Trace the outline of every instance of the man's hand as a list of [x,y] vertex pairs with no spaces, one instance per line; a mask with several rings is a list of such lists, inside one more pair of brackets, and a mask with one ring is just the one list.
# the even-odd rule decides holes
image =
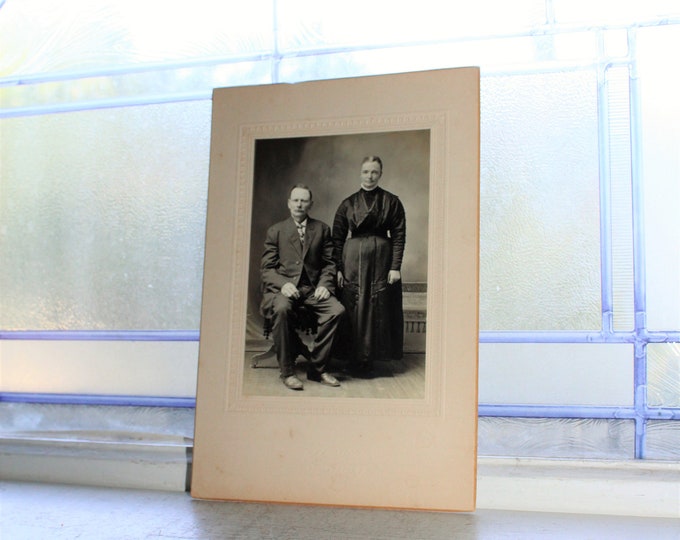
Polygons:
[[314,293],[314,298],[317,300],[324,300],[328,299],[331,295],[327,288],[323,286],[318,286],[320,287],[317,287]]
[[337,275],[337,283],[340,288],[342,288],[344,285],[344,277],[342,272],[338,270]]
[[393,284],[399,282],[401,279],[400,271],[392,270],[390,270],[388,274],[388,284]]
[[281,293],[286,297],[295,299],[299,298],[300,294],[296,286],[290,282],[286,282],[281,289]]

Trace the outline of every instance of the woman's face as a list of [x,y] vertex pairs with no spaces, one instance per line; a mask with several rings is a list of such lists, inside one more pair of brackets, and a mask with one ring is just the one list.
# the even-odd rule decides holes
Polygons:
[[380,164],[374,161],[369,161],[362,164],[361,169],[361,186],[365,189],[369,190],[374,189],[378,185],[382,172]]

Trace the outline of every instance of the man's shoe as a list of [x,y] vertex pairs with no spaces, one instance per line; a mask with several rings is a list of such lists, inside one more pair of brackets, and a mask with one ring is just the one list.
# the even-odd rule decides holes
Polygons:
[[284,378],[283,381],[284,385],[288,388],[294,390],[303,390],[303,384],[297,376],[293,375]]
[[336,387],[340,386],[340,382],[333,376],[328,373],[324,372],[325,373],[321,373],[319,382],[322,384],[334,387]]

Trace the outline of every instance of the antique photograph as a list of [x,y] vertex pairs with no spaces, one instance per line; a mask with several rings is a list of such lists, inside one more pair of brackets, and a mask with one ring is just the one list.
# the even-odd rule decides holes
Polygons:
[[416,130],[309,137],[263,139],[255,140],[252,217],[248,296],[248,315],[243,394],[284,396],[304,390],[308,396],[398,398],[423,398],[425,386],[430,130]]
[[474,509],[476,488],[479,236],[479,69],[466,68],[288,84],[222,88],[214,91],[191,496],[198,498],[348,506],[463,511]]

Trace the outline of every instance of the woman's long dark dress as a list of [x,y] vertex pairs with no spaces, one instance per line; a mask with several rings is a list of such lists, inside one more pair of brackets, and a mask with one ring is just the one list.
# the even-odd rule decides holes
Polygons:
[[333,222],[333,237],[336,263],[344,278],[344,285],[339,296],[346,310],[346,335],[340,334],[338,354],[356,367],[371,369],[375,360],[401,359],[403,352],[403,313],[401,280],[389,286],[388,275],[390,270],[401,271],[406,232],[405,213],[402,203],[396,195],[377,187],[370,192],[362,189],[345,199],[338,208]]

